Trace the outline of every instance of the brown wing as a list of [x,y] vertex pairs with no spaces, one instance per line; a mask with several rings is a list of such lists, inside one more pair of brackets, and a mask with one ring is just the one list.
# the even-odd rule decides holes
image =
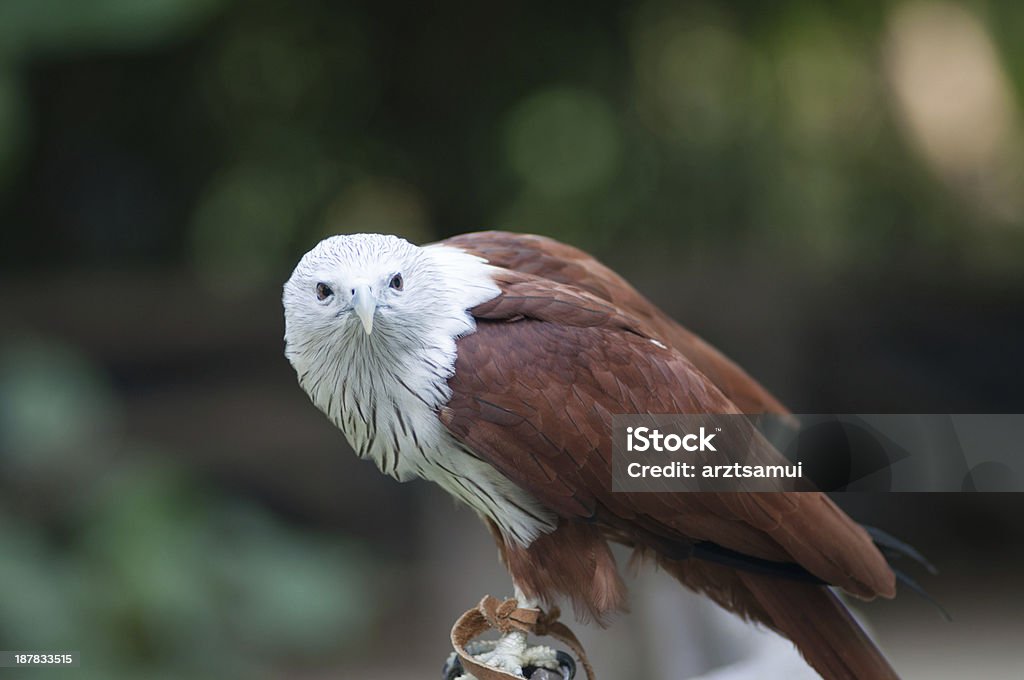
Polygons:
[[796,562],[820,578],[862,597],[894,594],[894,576],[866,533],[820,493],[611,493],[611,415],[618,413],[739,413],[735,405],[680,352],[651,343],[656,336],[648,325],[616,306],[585,291],[527,274],[503,272],[499,278],[502,295],[472,310],[479,323],[476,332],[460,339],[454,377],[449,382],[454,395],[440,416],[449,430],[480,456],[556,513],[567,519],[586,518],[601,523],[613,535],[628,535],[661,550],[658,541],[708,541],[745,554],[772,560]]
[[487,231],[460,235],[446,240],[445,244],[458,247],[483,257],[496,266],[544,278],[581,289],[628,312],[651,327],[661,340],[681,353],[744,413],[789,413],[785,407],[741,368],[716,349],[669,317],[617,274],[583,251],[546,237],[498,231]]

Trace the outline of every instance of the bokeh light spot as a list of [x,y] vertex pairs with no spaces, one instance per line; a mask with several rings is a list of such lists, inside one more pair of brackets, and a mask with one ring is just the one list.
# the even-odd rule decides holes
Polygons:
[[583,192],[604,185],[616,171],[620,152],[620,137],[614,118],[606,101],[591,92],[569,88],[553,88],[533,94],[513,109],[506,122],[506,139],[508,160],[516,175],[531,188],[548,195],[561,195]]

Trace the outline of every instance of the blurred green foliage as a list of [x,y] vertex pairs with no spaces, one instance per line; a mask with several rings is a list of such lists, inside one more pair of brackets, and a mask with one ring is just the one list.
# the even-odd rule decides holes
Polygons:
[[143,444],[123,440],[116,397],[93,366],[70,348],[36,339],[0,346],[0,603],[0,646],[10,649],[76,649],[88,658],[78,678],[175,678],[274,677],[273,667],[290,659],[331,660],[352,650],[373,620],[372,584],[376,577],[364,552],[338,538],[289,526],[249,501],[217,489]]

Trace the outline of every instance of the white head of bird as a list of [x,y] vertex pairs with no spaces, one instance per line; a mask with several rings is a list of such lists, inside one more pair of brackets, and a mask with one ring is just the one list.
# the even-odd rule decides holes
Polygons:
[[336,375],[372,362],[376,369],[398,368],[394,364],[429,364],[447,379],[453,366],[456,338],[474,329],[469,309],[499,294],[484,260],[453,248],[439,245],[420,247],[396,236],[373,234],[336,235],[323,240],[303,256],[284,287],[286,355],[299,373],[301,383],[318,376],[302,374],[316,371]]
[[503,530],[525,542],[554,525],[537,503],[499,474],[492,466],[468,454],[443,426],[436,415],[452,396],[447,380],[455,373],[456,339],[476,329],[470,309],[501,294],[486,260],[453,247],[440,244],[418,247],[398,237],[374,234],[335,235],[320,242],[302,258],[284,287],[286,355],[310,399],[342,431],[359,457],[372,459],[383,472],[401,480],[424,478],[435,482],[480,512],[492,517]]
[[435,411],[451,397],[447,382],[454,371],[457,338],[475,329],[469,309],[500,294],[491,276],[491,267],[481,258],[445,245],[417,246],[395,236],[370,234],[332,236],[320,242],[302,258],[284,287],[286,356],[296,370],[301,385],[315,404],[344,432],[359,455],[374,458],[386,473],[404,478],[419,470],[408,469],[412,461],[397,462],[387,449],[395,449],[395,441],[379,435],[393,426],[400,431],[415,423],[419,436],[436,428]]

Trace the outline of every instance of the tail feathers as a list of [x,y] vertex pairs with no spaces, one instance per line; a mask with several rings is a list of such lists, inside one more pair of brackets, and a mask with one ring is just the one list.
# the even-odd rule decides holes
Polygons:
[[796,583],[767,582],[764,578],[752,578],[747,574],[741,574],[740,578],[748,587],[751,594],[772,619],[767,624],[791,640],[811,666],[828,680],[898,679],[898,675],[834,593],[825,587]]
[[765,625],[792,641],[808,663],[826,680],[898,680],[898,675],[838,598],[826,587],[751,573],[739,572],[722,566],[694,560],[661,560],[662,567],[690,588],[706,594],[723,607],[748,619]]

